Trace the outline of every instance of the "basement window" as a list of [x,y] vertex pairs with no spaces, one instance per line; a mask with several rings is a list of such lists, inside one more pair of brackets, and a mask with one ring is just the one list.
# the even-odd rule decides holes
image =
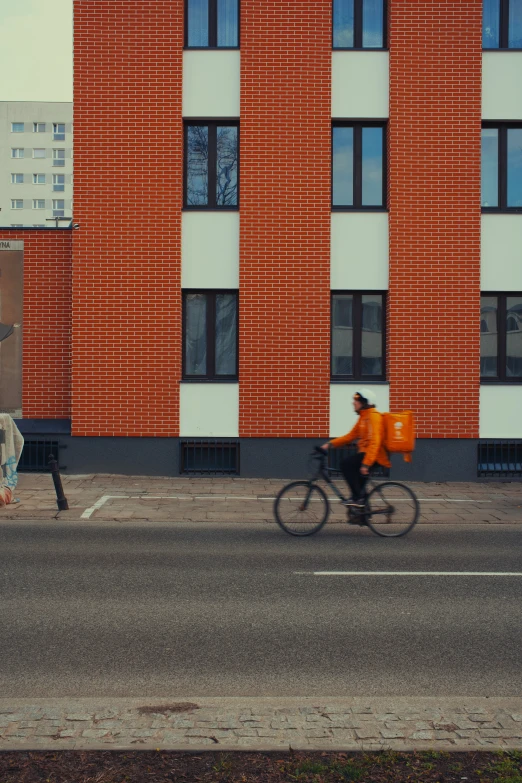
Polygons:
[[207,440],[203,441],[189,440],[181,440],[180,445],[180,474],[199,475],[239,475],[239,454],[240,446],[237,441],[221,441]]

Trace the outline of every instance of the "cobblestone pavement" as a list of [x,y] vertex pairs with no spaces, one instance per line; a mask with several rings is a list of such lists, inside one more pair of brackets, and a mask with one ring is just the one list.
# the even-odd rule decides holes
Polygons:
[[[214,522],[273,522],[273,498],[286,482],[280,479],[202,478],[173,478],[108,475],[99,474],[62,476],[64,489],[69,505],[69,511],[58,512],[51,474],[21,474],[16,492],[19,502],[0,509],[0,519],[13,519],[128,520]],[[483,524],[522,523],[522,482],[418,483],[411,482],[411,486],[420,499],[420,523],[441,524]],[[345,511],[335,498],[331,504],[332,513],[328,524],[345,521]]]
[[312,699],[184,698],[155,700],[123,699],[106,702],[100,699],[62,700],[0,700],[0,750],[33,749],[156,748],[161,749],[216,750],[328,749],[359,750],[394,749],[479,750],[522,749],[522,698],[503,699],[451,698]]

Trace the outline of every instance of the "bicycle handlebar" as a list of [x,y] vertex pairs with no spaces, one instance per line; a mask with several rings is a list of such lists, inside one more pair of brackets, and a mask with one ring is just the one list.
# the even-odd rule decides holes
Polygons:
[[326,457],[327,455],[327,451],[323,449],[324,448],[318,446],[314,446],[314,452],[318,453],[319,454],[323,457]]

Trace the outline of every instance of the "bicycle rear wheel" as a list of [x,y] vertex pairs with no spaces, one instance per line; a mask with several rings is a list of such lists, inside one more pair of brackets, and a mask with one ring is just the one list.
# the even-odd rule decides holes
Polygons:
[[388,537],[398,537],[403,536],[409,532],[417,522],[419,511],[419,505],[415,494],[405,485],[395,482],[383,482],[375,486],[367,496],[366,505],[366,515],[367,523],[371,530],[379,536]]
[[327,497],[322,488],[311,482],[305,481],[296,481],[287,485],[279,492],[274,504],[274,513],[276,521],[285,532],[295,536],[304,536],[311,535],[317,532],[323,527],[327,520],[329,512],[329,505]]

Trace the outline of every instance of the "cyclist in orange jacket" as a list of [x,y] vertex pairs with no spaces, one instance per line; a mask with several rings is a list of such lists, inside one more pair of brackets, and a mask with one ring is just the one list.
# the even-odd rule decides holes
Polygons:
[[370,469],[375,462],[389,468],[391,464],[383,444],[383,422],[381,414],[376,410],[376,399],[374,394],[370,389],[362,388],[355,392],[353,399],[354,409],[358,416],[358,420],[350,432],[323,445],[322,448],[339,448],[357,440],[357,453],[349,456],[341,462],[340,469],[352,492],[352,497],[344,504],[353,507],[364,507],[365,501],[365,487]]

